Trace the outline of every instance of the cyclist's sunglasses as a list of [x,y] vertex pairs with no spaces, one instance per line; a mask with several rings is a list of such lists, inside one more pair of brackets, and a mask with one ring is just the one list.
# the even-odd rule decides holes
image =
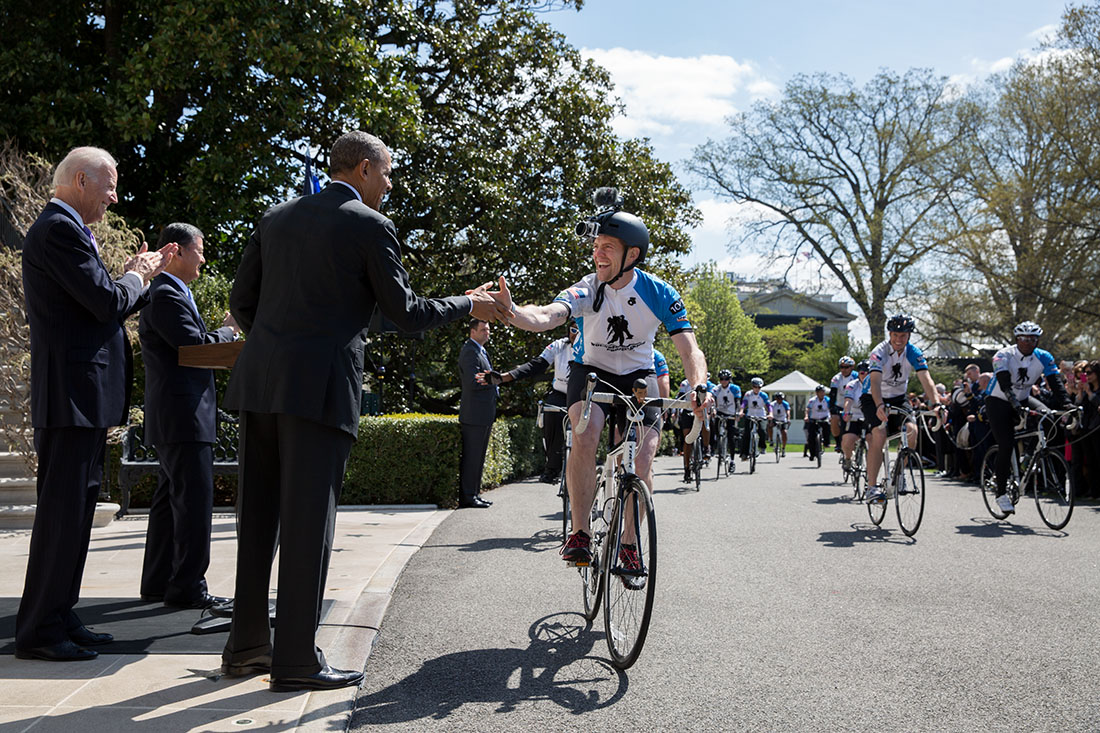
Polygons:
[[569,333],[572,334],[577,334],[579,333],[579,329],[574,326],[569,328]]

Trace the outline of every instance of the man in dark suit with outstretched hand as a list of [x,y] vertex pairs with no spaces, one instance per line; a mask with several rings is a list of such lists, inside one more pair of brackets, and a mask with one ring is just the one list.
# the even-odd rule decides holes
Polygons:
[[240,331],[229,313],[218,330],[208,331],[198,310],[190,287],[205,262],[203,234],[196,226],[172,222],[161,231],[160,242],[175,241],[179,252],[163,273],[154,278],[149,287],[149,305],[142,310],[138,327],[145,367],[144,441],[155,447],[159,461],[158,484],[151,503],[140,589],[142,600],[161,601],[170,607],[203,609],[230,599],[209,594],[205,575],[210,559],[213,494],[213,447],[216,440],[216,396],[213,370],[179,365],[179,347],[232,341]]
[[95,507],[102,480],[107,428],[126,423],[132,374],[132,355],[122,322],[147,302],[145,287],[171,260],[178,247],[172,242],[151,253],[146,246],[124,264],[124,275],[112,280],[88,225],[102,220],[108,206],[116,202],[116,161],[103,149],[84,147],[71,150],[56,168],[53,181],[55,195],[26,234],[23,249],[23,285],[31,337],[31,410],[38,464],[36,510],[23,593],[16,620],[16,657],[54,661],[95,659],[98,653],[85,647],[112,642],[112,636],[87,630],[73,610],[78,600]]
[[[510,312],[482,286],[462,296],[426,300],[412,292],[393,223],[379,212],[383,196],[390,190],[391,157],[383,142],[373,135],[357,131],[340,136],[329,153],[332,183],[320,192],[279,204],[265,213],[244,250],[230,298],[231,311],[248,338],[231,376],[224,405],[241,414],[238,497],[238,551],[233,621],[223,656],[223,672],[232,676],[269,671],[271,690],[327,689],[360,684],[362,672],[331,668],[315,643],[342,481],[349,452],[357,434],[366,330],[376,309],[402,332],[419,332],[472,315],[485,320],[505,319]],[[280,555],[274,642],[269,632],[268,589],[276,544]]]

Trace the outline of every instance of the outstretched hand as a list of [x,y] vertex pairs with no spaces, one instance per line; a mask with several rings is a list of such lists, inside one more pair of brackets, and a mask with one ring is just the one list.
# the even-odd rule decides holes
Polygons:
[[473,303],[471,316],[488,322],[499,321],[506,322],[510,321],[514,313],[514,308],[505,278],[501,276],[498,282],[500,290],[494,291],[489,289],[494,283],[485,283],[472,290],[465,291]]

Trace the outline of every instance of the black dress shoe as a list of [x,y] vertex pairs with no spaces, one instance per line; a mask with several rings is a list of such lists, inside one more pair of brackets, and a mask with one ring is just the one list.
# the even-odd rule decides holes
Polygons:
[[223,662],[221,669],[222,673],[227,676],[234,677],[246,676],[251,674],[264,673],[270,672],[270,655],[260,655],[252,658],[234,662]]
[[231,601],[232,599],[224,597],[215,596],[206,593],[190,601],[165,601],[164,605],[174,608],[185,609],[205,609],[218,604],[225,604]]
[[327,690],[359,685],[363,678],[363,673],[358,671],[341,670],[325,665],[319,672],[307,676],[285,677],[278,678],[273,676],[270,680],[270,691]]
[[482,495],[478,494],[475,498],[489,505],[493,505],[493,501],[483,497]]
[[91,660],[98,656],[98,652],[80,647],[69,639],[52,645],[26,649],[16,649],[15,656],[20,659],[35,659],[58,662]]
[[478,497],[475,497],[468,501],[459,501],[459,508],[489,508],[490,503]]
[[92,646],[106,644],[112,642],[114,639],[113,635],[106,633],[99,633],[91,631],[85,626],[81,626],[68,632],[69,639],[78,646]]

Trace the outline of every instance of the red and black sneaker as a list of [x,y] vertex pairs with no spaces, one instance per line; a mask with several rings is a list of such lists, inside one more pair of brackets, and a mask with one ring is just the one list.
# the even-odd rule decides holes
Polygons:
[[630,590],[640,590],[645,587],[646,579],[640,560],[636,545],[632,544],[622,543],[618,555],[619,575],[624,587]]
[[590,536],[582,530],[578,530],[570,535],[560,552],[564,560],[571,565],[580,566],[586,566],[590,564],[592,558],[590,550]]

